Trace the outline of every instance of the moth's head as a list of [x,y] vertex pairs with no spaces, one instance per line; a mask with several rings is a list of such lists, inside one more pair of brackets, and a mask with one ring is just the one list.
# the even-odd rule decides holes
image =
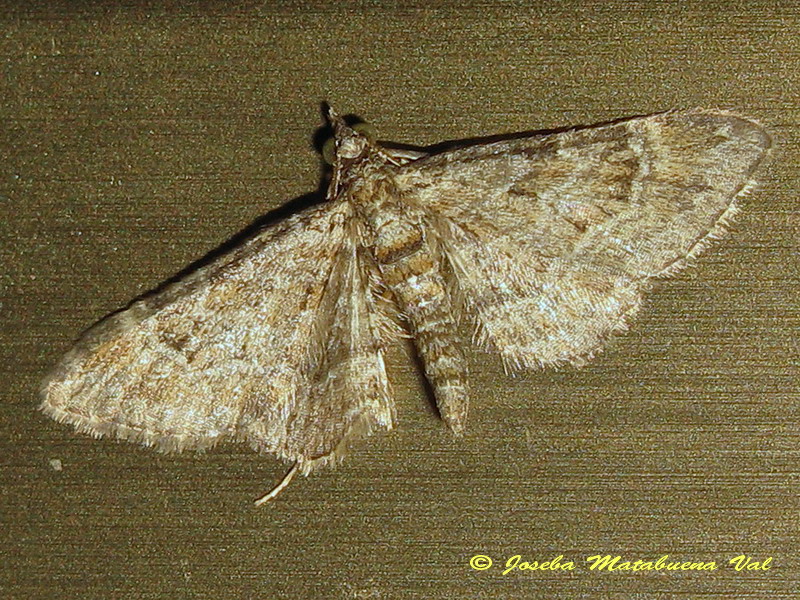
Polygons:
[[375,147],[373,140],[373,129],[369,124],[361,122],[350,125],[329,106],[327,106],[327,117],[333,131],[333,137],[328,140],[323,147],[323,158],[330,164],[334,165],[338,163],[352,164],[369,155]]

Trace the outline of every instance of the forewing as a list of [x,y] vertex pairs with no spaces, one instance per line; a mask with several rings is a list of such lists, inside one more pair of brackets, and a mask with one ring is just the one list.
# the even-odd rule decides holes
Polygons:
[[[298,419],[306,418],[309,399],[324,405],[324,389],[317,397],[310,394],[324,361],[330,361],[331,338],[326,328],[342,310],[335,295],[345,285],[338,281],[351,249],[349,211],[345,204],[329,204],[307,211],[266,230],[226,256],[97,324],[85,334],[44,383],[42,409],[50,416],[96,436],[108,435],[135,440],[167,451],[210,446],[225,438],[247,439],[254,446],[297,461],[317,451],[317,439],[308,439],[305,447]],[[376,421],[386,422],[382,413]]]
[[725,112],[696,110],[666,113],[589,128],[470,147],[418,160],[398,169],[397,190],[407,201],[425,208],[453,270],[456,288],[478,323],[482,338],[512,365],[537,366],[562,362],[579,362],[591,356],[612,332],[623,329],[637,309],[649,278],[677,270],[712,238],[721,234],[734,205],[772,142],[760,125]]

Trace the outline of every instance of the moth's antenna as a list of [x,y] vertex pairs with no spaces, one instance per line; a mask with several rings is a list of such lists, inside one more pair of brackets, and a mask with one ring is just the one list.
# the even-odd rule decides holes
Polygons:
[[352,135],[352,130],[345,121],[331,106],[326,103],[323,107],[324,113],[334,133],[334,137],[340,138],[348,134]]
[[276,486],[269,492],[255,501],[255,506],[260,506],[265,503],[274,498],[290,483],[299,466],[300,462],[294,463],[294,465],[284,477],[278,485]]

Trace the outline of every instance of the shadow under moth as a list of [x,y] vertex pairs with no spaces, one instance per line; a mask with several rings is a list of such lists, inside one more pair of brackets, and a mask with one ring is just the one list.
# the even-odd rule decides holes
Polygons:
[[334,144],[327,201],[266,228],[215,261],[99,322],[88,330],[43,383],[43,412],[90,435],[123,437],[165,451],[208,448],[223,440],[240,441],[295,464],[280,484],[256,503],[275,497],[297,471],[304,474],[341,458],[350,443],[379,429],[391,429],[397,416],[384,364],[385,348],[403,334],[411,338],[444,421],[455,434],[466,428],[469,396],[466,357],[456,327],[462,320],[474,325],[476,344],[499,354],[510,369],[581,363],[591,358],[612,334],[626,329],[653,279],[675,273],[722,233],[772,142],[758,123],[721,110],[674,111],[553,133],[527,135],[430,154],[384,148],[328,109]]

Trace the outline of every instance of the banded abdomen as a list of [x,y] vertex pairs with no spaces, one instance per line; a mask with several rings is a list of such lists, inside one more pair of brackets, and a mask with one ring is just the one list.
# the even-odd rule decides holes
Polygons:
[[419,213],[390,194],[373,194],[371,202],[360,205],[358,209],[366,225],[367,239],[387,287],[392,290],[412,331],[417,352],[423,363],[427,378],[433,389],[440,415],[454,432],[460,433],[465,426],[468,407],[467,369],[464,355],[461,349],[452,304],[443,275],[441,254],[434,240],[429,238]]

